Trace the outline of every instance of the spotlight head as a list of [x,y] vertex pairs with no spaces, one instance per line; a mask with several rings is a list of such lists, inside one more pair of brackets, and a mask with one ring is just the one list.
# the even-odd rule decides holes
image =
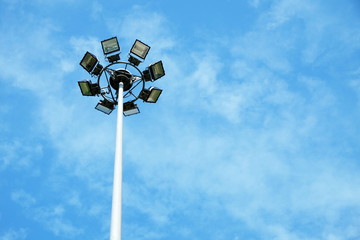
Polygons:
[[113,54],[115,55],[108,56],[107,59],[110,63],[112,63],[120,60],[120,54]]
[[142,72],[144,80],[145,81],[151,81],[151,78],[150,71],[147,69]]
[[103,68],[103,66],[102,65],[98,63],[95,67],[93,71],[91,73],[94,75],[98,76]]
[[128,61],[134,65],[137,66],[142,62],[140,60],[130,55]]
[[82,59],[80,63],[80,64],[87,72],[91,73],[91,72],[95,66],[98,62],[98,61],[95,55],[91,54],[90,52],[86,52],[86,53]]
[[140,92],[139,97],[141,99],[146,102],[151,103],[156,103],[159,97],[162,92],[162,90],[155,87],[151,87],[148,89],[144,89]]
[[158,62],[151,64],[149,67],[150,72],[152,80],[154,81],[164,76],[165,74],[165,72],[163,66],[162,61],[158,61]]
[[124,116],[128,116],[140,113],[140,112],[137,106],[134,102],[127,102],[123,104],[123,114]]
[[100,87],[97,83],[93,83],[89,80],[82,80],[84,81],[79,81],[78,84],[82,93],[83,96],[94,96],[98,94],[100,94]]
[[151,47],[144,43],[139,40],[136,40],[133,45],[130,51],[130,53],[131,53],[137,56],[142,59],[145,59]]
[[109,115],[114,109],[115,103],[110,101],[106,99],[102,100],[100,100],[96,106],[95,109],[96,109],[104,113]]
[[120,47],[118,42],[117,37],[114,37],[101,41],[101,43],[104,55],[106,55],[120,50]]

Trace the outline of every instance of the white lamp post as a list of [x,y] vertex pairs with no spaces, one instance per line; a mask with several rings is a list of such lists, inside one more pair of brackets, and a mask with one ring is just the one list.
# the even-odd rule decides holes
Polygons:
[[118,108],[117,117],[116,136],[115,155],[114,166],[113,187],[111,219],[110,234],[110,240],[119,240],[123,238],[121,238],[122,226],[122,169],[122,140],[123,118],[123,85],[122,81],[119,85],[118,96]]
[[[104,67],[100,64],[96,56],[87,51],[80,63],[80,64],[91,76],[97,78],[97,83],[93,83],[89,80],[78,81],[78,84],[83,96],[101,96],[103,99],[99,101],[95,108],[96,109],[106,114],[110,114],[114,110],[116,105],[118,105],[115,154],[113,183],[112,202],[110,233],[110,240],[122,240],[122,141],[123,115],[128,116],[136,114],[140,112],[135,102],[141,98],[144,102],[155,103],[163,90],[153,87],[145,88],[145,82],[154,81],[166,75],[161,61],[156,62],[141,72],[137,66],[141,63],[140,59],[144,60],[149,51],[150,47],[137,39],[130,51],[128,62],[124,62],[120,61],[120,48],[117,38],[114,37],[101,42],[103,52],[109,64]],[[133,99],[123,104],[124,97]],[[137,74],[132,74],[128,67],[132,68]],[[114,69],[115,65],[121,65],[124,67]]]

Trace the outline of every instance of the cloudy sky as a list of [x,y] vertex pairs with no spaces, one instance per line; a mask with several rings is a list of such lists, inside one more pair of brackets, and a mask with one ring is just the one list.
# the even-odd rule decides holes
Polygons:
[[143,240],[177,239],[206,240],[356,240],[360,238],[360,4],[358,0],[255,0],[194,1],[138,0],[129,1],[69,0],[0,0],[0,85],[0,240],[71,239],[103,240],[109,239],[116,114],[106,115],[93,109],[99,98],[81,96],[77,82],[90,77],[78,64],[86,51],[94,52],[104,64],[100,41],[114,36],[118,37],[124,58],[136,38],[152,46],[143,67],[158,60],[163,60],[166,76],[153,83],[164,90],[157,104],[138,103],[141,113],[124,119],[124,140],[123,239]]

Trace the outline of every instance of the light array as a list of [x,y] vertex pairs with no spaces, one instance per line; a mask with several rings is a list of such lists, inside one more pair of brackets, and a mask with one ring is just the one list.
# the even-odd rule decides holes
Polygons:
[[[95,108],[96,109],[106,114],[110,114],[115,108],[118,102],[116,97],[127,97],[132,96],[134,99],[123,104],[123,114],[127,117],[141,112],[135,102],[138,98],[148,103],[156,103],[161,95],[162,91],[161,89],[155,87],[145,88],[145,83],[149,81],[155,81],[164,76],[165,72],[162,61],[155,62],[142,71],[138,70],[138,65],[143,61],[144,61],[150,50],[150,46],[137,39],[132,46],[129,53],[129,57],[127,62],[120,62],[120,46],[117,37],[114,37],[101,41],[102,50],[105,58],[109,63],[107,66],[103,67],[95,55],[87,51],[79,64],[93,77],[97,77],[97,83],[92,83],[90,79],[77,82],[83,96],[101,96],[103,99],[98,102]],[[118,88],[121,81],[123,84],[124,96],[118,96]],[[103,87],[100,86],[100,78],[105,75],[107,82],[107,86]],[[133,67],[139,74],[137,75],[130,72],[127,68],[129,66]],[[125,68],[113,69],[111,68],[117,64],[125,65]],[[138,86],[142,86],[141,91],[137,95],[134,89]]]

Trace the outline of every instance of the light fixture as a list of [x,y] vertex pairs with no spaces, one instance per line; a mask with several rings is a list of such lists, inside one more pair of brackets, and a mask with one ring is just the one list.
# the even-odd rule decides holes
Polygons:
[[141,99],[145,101],[145,102],[152,103],[156,103],[159,97],[162,92],[162,90],[155,87],[151,87],[148,89],[144,89],[140,92],[139,97]]
[[117,37],[113,37],[106,40],[101,41],[102,49],[103,49],[103,53],[106,55],[110,53],[112,53],[120,50],[120,47],[118,42]]
[[145,81],[151,81],[151,78],[150,71],[147,69],[142,72],[144,80]]
[[98,63],[95,67],[93,71],[91,73],[94,75],[98,76],[103,68],[103,66],[102,65]]
[[83,80],[85,81],[79,81],[78,84],[82,93],[83,96],[94,96],[98,94],[100,94],[100,88],[98,84],[96,83],[92,83],[92,82],[88,80]]
[[116,62],[116,61],[120,60],[120,54],[113,54],[115,55],[108,56],[107,59],[110,63]]
[[142,62],[140,60],[130,55],[128,61],[134,65],[137,66]]
[[164,76],[165,74],[165,72],[163,66],[162,61],[159,61],[155,63],[150,65],[149,68],[152,80],[154,81]]
[[134,102],[127,102],[123,104],[123,114],[124,116],[128,116],[140,113],[140,112],[137,106]]
[[144,43],[139,40],[136,40],[133,45],[130,51],[130,53],[131,53],[141,58],[141,59],[145,59],[151,47]]
[[[117,37],[112,37],[105,40],[101,41],[102,50],[107,64],[103,66],[95,55],[87,51],[79,63],[93,78],[98,79],[90,81],[86,79],[78,82],[79,87],[83,96],[97,96],[102,98],[94,108],[106,114],[110,114],[114,110],[118,104],[123,107],[120,111],[127,117],[141,112],[136,104],[138,100],[149,103],[156,103],[162,93],[161,89],[154,87],[146,87],[147,82],[155,81],[165,75],[164,65],[162,61],[157,61],[152,63],[142,70],[138,69],[138,65],[144,61],[150,51],[151,47],[140,40],[136,39],[128,53],[127,59],[120,60],[120,46]],[[124,99],[129,97],[125,103]]]
[[86,52],[86,53],[82,59],[80,63],[80,64],[87,72],[91,73],[92,70],[98,62],[98,61],[95,55],[91,54],[90,52]]
[[112,102],[106,99],[102,100],[100,100],[96,106],[95,109],[96,109],[104,113],[109,115],[114,109],[114,104],[115,106],[114,102]]

